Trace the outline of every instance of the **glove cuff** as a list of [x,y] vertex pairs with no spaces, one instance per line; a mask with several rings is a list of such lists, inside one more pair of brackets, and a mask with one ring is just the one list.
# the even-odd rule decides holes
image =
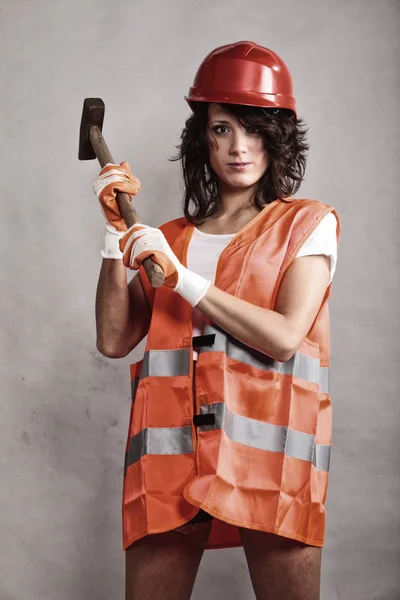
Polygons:
[[205,295],[211,284],[211,282],[203,277],[189,270],[185,267],[181,267],[179,271],[179,280],[177,286],[173,289],[182,296],[194,308],[202,299]]
[[108,259],[123,259],[123,254],[119,248],[119,242],[121,238],[125,233],[124,231],[119,231],[113,226],[108,223],[106,224],[105,233],[104,248],[101,252],[101,257]]

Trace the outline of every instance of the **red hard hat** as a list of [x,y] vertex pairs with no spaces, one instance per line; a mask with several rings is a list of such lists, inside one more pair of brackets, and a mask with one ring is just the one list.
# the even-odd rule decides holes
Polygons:
[[207,102],[237,104],[252,106],[290,109],[296,113],[296,106],[291,75],[284,61],[273,51],[248,41],[242,41],[216,48],[202,62],[197,72],[192,86],[186,99],[193,110],[196,102]]

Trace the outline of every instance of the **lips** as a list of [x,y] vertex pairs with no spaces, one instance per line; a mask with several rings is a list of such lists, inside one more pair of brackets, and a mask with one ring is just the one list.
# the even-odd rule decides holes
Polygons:
[[234,171],[238,172],[242,172],[246,171],[248,167],[252,165],[252,163],[248,162],[235,162],[233,163],[228,163],[228,167]]

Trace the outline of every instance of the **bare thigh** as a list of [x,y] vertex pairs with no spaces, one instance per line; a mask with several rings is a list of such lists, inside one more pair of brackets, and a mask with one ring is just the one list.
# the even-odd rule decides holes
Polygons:
[[132,544],[125,552],[126,564],[126,600],[189,600],[191,595],[200,563],[209,535],[211,527],[211,522],[200,523],[192,533],[183,534],[172,531],[164,533],[149,535]]
[[241,528],[240,532],[253,586],[257,600],[320,600],[320,582],[321,548],[310,546],[272,534]]

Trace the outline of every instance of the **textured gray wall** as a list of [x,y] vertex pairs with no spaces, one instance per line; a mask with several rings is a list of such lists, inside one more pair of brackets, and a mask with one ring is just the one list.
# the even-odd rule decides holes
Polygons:
[[[306,182],[298,195],[318,198],[337,207],[344,227],[331,303],[333,364],[334,444],[329,497],[327,541],[323,556],[323,600],[392,600],[400,598],[399,463],[399,203],[399,1],[369,0],[267,0],[218,2],[207,0],[125,0],[113,3],[103,0],[3,0],[0,8],[1,106],[1,331],[2,337],[0,438],[0,600],[104,600],[123,598],[123,554],[121,550],[120,515],[123,455],[129,409],[129,362],[139,359],[142,347],[118,362],[105,359],[95,351],[94,300],[105,223],[90,186],[98,171],[97,162],[77,162],[78,129],[84,97],[103,96],[107,109],[104,131],[116,159],[128,159],[144,187],[136,205],[143,220],[152,226],[181,215],[179,166],[168,162],[189,109],[183,99],[201,60],[214,46],[247,38],[272,48],[283,56],[293,74],[299,110],[310,126],[311,149]],[[202,563],[193,599],[243,600],[254,598],[242,550],[207,551]]]

